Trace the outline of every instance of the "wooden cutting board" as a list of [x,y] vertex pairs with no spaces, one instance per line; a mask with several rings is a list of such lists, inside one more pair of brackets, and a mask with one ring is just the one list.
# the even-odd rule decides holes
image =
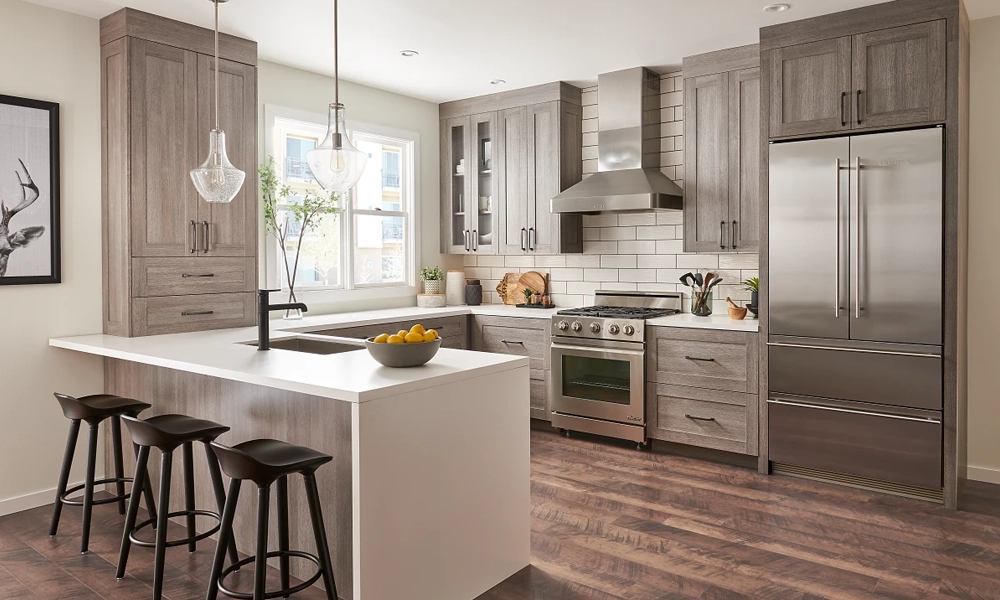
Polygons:
[[499,295],[504,304],[512,305],[517,303],[514,296],[518,284],[520,279],[520,273],[506,273],[504,277],[500,282],[496,288]]
[[506,273],[503,279],[497,287],[497,291],[505,305],[512,305],[524,303],[524,290],[529,288],[537,293],[542,294],[546,293],[548,276],[534,271],[522,273]]

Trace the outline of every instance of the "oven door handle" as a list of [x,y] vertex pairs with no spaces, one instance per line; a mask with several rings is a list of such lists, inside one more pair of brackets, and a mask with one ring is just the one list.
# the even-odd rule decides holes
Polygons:
[[617,347],[603,346],[573,346],[555,343],[551,346],[554,351],[571,352],[578,352],[591,354],[595,353],[612,354],[627,356],[641,357],[645,355],[645,350],[639,350],[625,349]]

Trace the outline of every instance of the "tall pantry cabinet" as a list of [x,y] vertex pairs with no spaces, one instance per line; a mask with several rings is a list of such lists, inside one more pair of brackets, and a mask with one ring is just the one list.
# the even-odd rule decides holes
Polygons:
[[200,198],[188,174],[208,156],[209,131],[214,127],[214,82],[213,31],[125,8],[101,20],[102,68],[102,190],[104,282],[104,333],[128,337],[253,325],[255,321],[255,291],[257,284],[257,122],[256,43],[223,35],[220,44],[220,127],[226,132],[229,159],[247,174],[246,183],[231,204],[209,204]]

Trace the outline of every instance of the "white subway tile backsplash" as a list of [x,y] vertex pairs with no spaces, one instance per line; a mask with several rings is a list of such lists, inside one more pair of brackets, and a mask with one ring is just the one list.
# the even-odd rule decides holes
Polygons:
[[639,255],[637,258],[637,268],[658,268],[669,269],[676,268],[676,256],[671,254],[659,254],[655,255]]
[[624,269],[619,271],[619,280],[625,282],[656,282],[657,278],[657,273],[656,269]]
[[683,225],[683,212],[678,210],[677,211],[671,210],[673,211],[662,211],[657,213],[657,225]]
[[612,241],[585,241],[583,246],[584,254],[617,254],[619,250],[618,242]]
[[672,240],[675,236],[675,226],[671,225],[662,225],[660,226],[654,225],[652,226],[640,226],[636,228],[636,238],[642,240]]
[[674,255],[683,253],[683,240],[677,239],[678,240],[670,239],[668,240],[660,240],[655,242],[656,250],[656,254],[669,254]]
[[656,282],[660,283],[680,284],[679,278],[690,270],[684,269],[676,268],[678,269],[658,269]]
[[649,240],[643,240],[639,241],[622,241],[618,242],[617,251],[618,253],[627,254],[652,254],[656,253],[656,242]]
[[491,278],[491,269],[487,267],[466,267],[464,270],[466,278],[470,278],[487,279]]
[[563,281],[554,281],[550,276],[548,294],[566,294],[567,282]]
[[589,269],[584,269],[584,281],[602,282],[609,281],[613,282],[619,280],[619,271],[616,269],[609,269],[599,268]]
[[566,255],[537,255],[534,262],[536,267],[564,267],[566,264]]
[[661,135],[667,137],[683,136],[684,132],[683,121],[678,120],[674,120],[670,122],[665,122],[661,124]]
[[601,257],[598,255],[588,255],[575,254],[566,256],[566,266],[569,267],[581,268],[586,267],[600,267],[600,263]]
[[603,227],[600,229],[601,235],[601,240],[635,240],[637,227]]
[[552,294],[551,299],[556,307],[561,307],[568,308],[584,306],[585,304],[583,295],[556,294]]
[[638,291],[638,284],[629,282],[606,282],[601,284],[601,288],[600,289],[608,291]]
[[757,254],[723,254],[719,256],[719,267],[725,269],[758,269],[759,260]]
[[678,268],[697,269],[719,269],[719,259],[718,255],[699,254],[700,255],[690,254],[683,254],[677,256],[677,264]]
[[478,255],[476,257],[478,266],[501,267],[505,265],[504,256],[494,255]]
[[572,281],[583,281],[583,269],[579,268],[553,268],[550,273],[551,279],[555,280]]
[[637,255],[628,255],[621,254],[617,255],[601,255],[601,267],[606,268],[633,269],[637,267]]
[[505,257],[504,258],[504,267],[534,267],[534,257],[529,255],[510,255]]
[[583,227],[612,227],[618,225],[618,215],[613,213],[604,213],[600,214],[590,215],[587,214],[583,215]]
[[597,227],[583,227],[583,239],[586,241],[597,241],[601,239],[601,228]]
[[600,286],[599,282],[574,282],[566,282],[566,294],[593,295]]
[[501,267],[491,267],[491,275],[492,279],[501,280],[505,277],[506,273],[513,272],[511,268]]
[[477,256],[471,254],[463,256],[463,266],[477,266]]
[[656,212],[636,212],[634,213],[626,213],[618,215],[618,225],[623,226],[635,226],[656,225]]

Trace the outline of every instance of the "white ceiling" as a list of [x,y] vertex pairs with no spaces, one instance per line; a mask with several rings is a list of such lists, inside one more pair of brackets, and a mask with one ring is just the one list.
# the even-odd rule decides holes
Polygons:
[[[769,0],[340,0],[341,78],[435,102],[445,101],[560,80],[583,84],[595,83],[599,73],[643,65],[664,72],[680,65],[681,57],[756,42],[759,27],[874,4],[883,0],[787,0],[794,8],[782,13],[765,13],[762,9]],[[258,41],[260,58],[332,76],[332,0],[233,0],[221,6],[222,31]],[[35,3],[98,18],[126,6],[211,28],[213,5],[209,0],[28,0]],[[1000,15],[999,0],[965,0],[971,19]],[[398,52],[407,48],[421,52],[417,58],[403,58]],[[489,84],[496,77],[507,81],[502,87]]]

